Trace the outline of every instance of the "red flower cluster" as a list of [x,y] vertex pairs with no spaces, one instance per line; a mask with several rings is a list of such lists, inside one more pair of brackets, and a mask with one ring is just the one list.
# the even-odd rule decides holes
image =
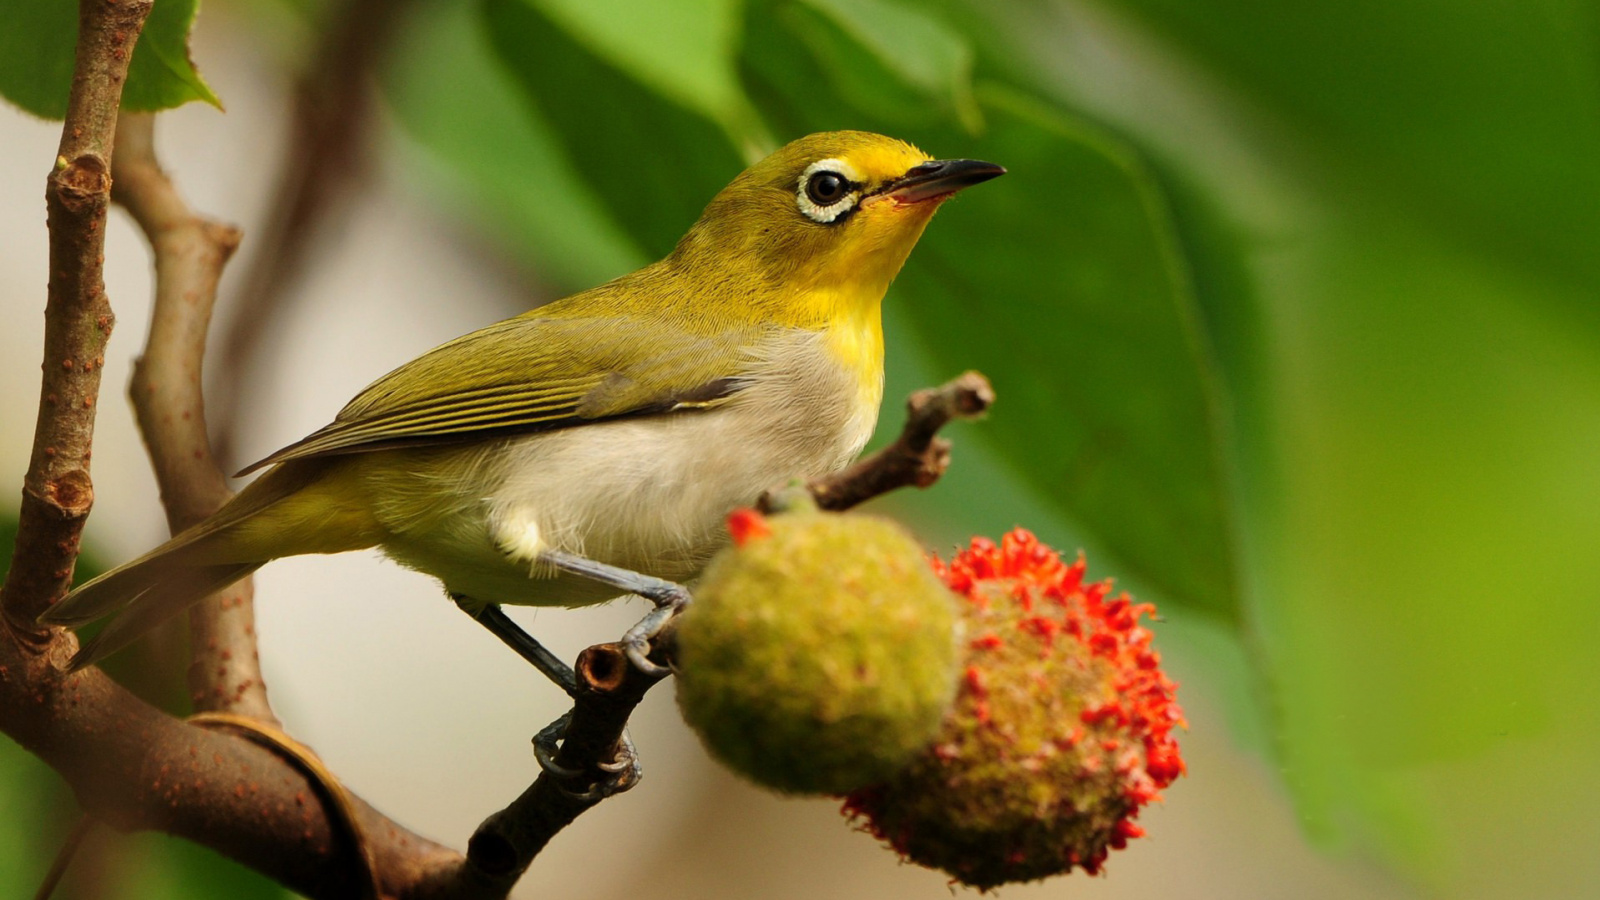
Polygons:
[[1028,532],[1018,528],[997,544],[981,537],[947,564],[933,560],[935,571],[962,598],[968,645],[965,673],[956,702],[934,747],[900,777],[848,795],[844,811],[910,860],[946,870],[959,880],[982,888],[1043,877],[1078,867],[1095,874],[1111,849],[1144,832],[1132,819],[1185,769],[1173,731],[1185,722],[1141,618],[1154,613],[1151,604],[1134,604],[1125,593],[1112,597],[1110,581],[1084,584],[1085,560],[1068,563]]

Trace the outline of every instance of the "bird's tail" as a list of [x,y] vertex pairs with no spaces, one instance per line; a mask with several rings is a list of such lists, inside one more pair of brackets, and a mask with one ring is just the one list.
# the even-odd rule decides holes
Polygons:
[[85,582],[40,616],[41,623],[74,627],[110,616],[115,616],[96,636],[85,642],[70,664],[73,670],[91,665],[127,645],[152,628],[247,575],[271,559],[296,553],[333,552],[372,544],[363,534],[352,534],[347,490],[338,479],[325,478],[321,461],[279,466],[254,482],[213,515],[141,557]]
[[101,631],[85,641],[69,663],[72,671],[94,664],[126,646],[168,618],[181,613],[208,596],[250,574],[263,563],[188,565],[170,555],[152,555],[104,574],[83,585],[41,617],[42,622],[73,627],[115,614]]

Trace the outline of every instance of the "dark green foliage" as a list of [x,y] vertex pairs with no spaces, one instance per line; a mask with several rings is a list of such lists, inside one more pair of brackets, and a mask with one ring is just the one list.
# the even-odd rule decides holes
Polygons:
[[[32,114],[60,120],[65,114],[74,61],[78,4],[69,0],[2,0],[0,8],[0,95]],[[123,95],[123,109],[146,111],[171,108],[195,100],[222,105],[200,76],[189,57],[189,32],[199,8],[199,0],[162,0],[154,5],[135,49]]]

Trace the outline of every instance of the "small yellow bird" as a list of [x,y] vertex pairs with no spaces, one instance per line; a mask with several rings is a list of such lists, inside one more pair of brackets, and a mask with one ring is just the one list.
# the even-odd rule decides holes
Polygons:
[[396,369],[360,393],[329,425],[244,470],[271,467],[215,514],[148,553],[79,587],[40,618],[69,627],[118,614],[74,659],[74,667],[92,664],[160,622],[278,557],[379,547],[397,562],[436,577],[465,608],[507,640],[498,604],[579,606],[637,592],[665,604],[676,580],[692,577],[724,540],[724,514],[787,479],[813,477],[841,469],[857,455],[874,429],[882,394],[881,299],[939,204],[955,192],[1005,173],[998,165],[971,160],[932,160],[912,145],[880,135],[849,131],[815,134],[792,142],[741,174],[714,198],[670,256],[631,274],[455,339]]

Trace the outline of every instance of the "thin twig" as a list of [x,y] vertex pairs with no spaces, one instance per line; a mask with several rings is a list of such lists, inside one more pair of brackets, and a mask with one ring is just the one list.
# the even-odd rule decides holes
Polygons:
[[[154,118],[151,114],[126,114],[118,126],[113,199],[129,211],[147,238],[154,258],[155,283],[151,325],[144,353],[136,363],[128,392],[154,468],[170,528],[174,534],[210,515],[233,495],[212,455],[206,428],[200,377],[207,335],[221,272],[242,238],[238,228],[194,215],[158,163],[153,142]],[[251,584],[248,578],[211,597],[190,612],[192,660],[188,680],[196,711],[234,713],[276,724],[262,681],[256,647]]]
[[[637,705],[660,678],[643,673],[629,661],[621,643],[593,645],[582,652],[575,667],[579,686],[569,723],[555,759],[557,766],[586,773],[592,783],[608,777],[598,766],[614,760],[629,718]],[[575,796],[546,771],[514,802],[481,823],[468,845],[467,865],[455,876],[465,882],[501,885],[508,891],[552,837],[604,798]],[[659,637],[651,659],[663,664],[670,662],[670,634]]]
[[57,158],[47,181],[46,200],[50,241],[42,387],[32,455],[25,479],[13,562],[0,596],[5,626],[19,638],[42,650],[48,633],[34,622],[38,615],[67,590],[79,550],[81,532],[93,500],[89,461],[104,351],[114,321],[103,283],[104,223],[111,185],[110,172],[115,123],[131,52],[151,7],[151,0],[129,0],[120,4],[82,0],[73,82]]
[[74,822],[34,895],[34,900],[50,900],[70,866],[85,838],[97,824],[91,816],[83,815]]
[[[970,371],[938,387],[923,389],[913,393],[907,401],[907,420],[896,442],[839,472],[810,481],[805,486],[822,510],[844,510],[901,487],[927,488],[936,482],[949,467],[950,443],[936,433],[951,421],[976,419],[986,414],[994,399],[993,388],[982,374]],[[768,491],[758,505],[763,511],[771,512],[776,491]]]

